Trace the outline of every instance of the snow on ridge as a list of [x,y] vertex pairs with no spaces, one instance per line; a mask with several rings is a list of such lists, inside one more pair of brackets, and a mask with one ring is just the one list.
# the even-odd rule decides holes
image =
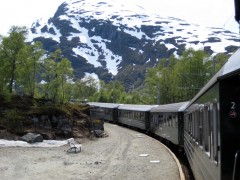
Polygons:
[[[77,33],[76,34],[72,33],[70,37],[67,38],[71,38],[70,39],[76,36],[73,35],[75,35],[80,38],[80,42],[86,47],[80,47],[80,46],[73,48],[73,52],[77,55],[84,57],[90,64],[94,65],[94,67],[98,67],[102,66],[100,62],[99,56],[102,55],[104,56],[104,59],[101,60],[106,62],[106,67],[111,74],[115,75],[118,73],[118,69],[117,67],[122,60],[122,57],[119,56],[114,54],[108,49],[107,50],[106,44],[105,42],[109,40],[104,41],[101,37],[99,37],[95,36],[91,37],[88,36],[88,30],[84,28],[81,28],[79,27],[82,33],[81,34]],[[100,50],[101,48],[101,52],[98,52],[98,51],[95,46],[97,45]],[[92,43],[91,39],[92,41],[93,39],[95,43]]]
[[137,30],[133,31],[132,31],[125,29],[124,28],[124,32],[131,35],[132,36],[133,36],[139,39],[142,39],[143,36],[146,36],[147,38],[146,37],[146,39],[150,39],[145,33],[141,32],[137,32]]
[[[74,56],[82,56],[91,64],[95,67],[101,67],[104,61],[109,72],[115,75],[118,73],[118,66],[122,60],[122,57],[114,54],[106,47],[106,42],[110,41],[97,36],[89,37],[87,29],[80,27],[79,22],[84,18],[85,22],[90,21],[93,19],[100,20],[109,20],[115,25],[119,27],[118,30],[123,31],[128,34],[141,40],[144,36],[146,40],[160,41],[165,45],[168,50],[175,48],[178,49],[172,44],[168,43],[164,43],[167,38],[174,38],[178,44],[186,44],[186,48],[202,49],[206,46],[211,46],[211,49],[215,52],[225,52],[225,47],[231,45],[238,46],[239,42],[232,41],[231,38],[238,38],[238,35],[231,34],[225,30],[220,28],[204,28],[197,25],[189,24],[186,21],[172,17],[162,17],[158,14],[153,14],[148,11],[142,6],[136,5],[140,2],[131,1],[127,4],[121,3],[124,1],[118,0],[101,0],[101,2],[98,0],[84,1],[86,0],[69,0],[65,2],[67,6],[66,11],[63,15],[59,16],[60,20],[65,20],[69,21],[71,27],[79,31],[79,33],[71,33],[67,38],[69,42],[75,37],[79,38],[81,45],[77,46],[72,49],[75,54]],[[60,30],[56,28],[53,24],[49,24],[39,21],[40,26],[35,25],[36,33],[30,34],[28,41],[32,41],[34,38],[42,36],[46,38],[50,38],[59,43],[61,35]],[[150,37],[141,30],[141,25],[148,26],[156,26],[160,27],[161,31],[153,33],[154,37]],[[48,33],[42,33],[41,29],[46,25],[48,29],[53,28],[56,34],[56,35]],[[220,39],[220,42],[209,43],[208,41],[211,34],[215,37]],[[125,28],[121,30],[120,26],[124,26]],[[140,49],[139,54],[144,53]],[[102,60],[98,58],[102,56]],[[176,51],[172,53],[176,54]]]
[[[60,43],[60,37],[62,36],[59,29],[56,28],[52,23],[50,24],[45,23],[38,21],[37,23],[40,24],[39,26],[35,27],[36,32],[34,33],[29,32],[27,39],[27,42],[33,41],[34,38],[40,37],[49,38],[59,43]],[[44,26],[47,26],[48,30],[51,28],[53,28],[55,33],[57,34],[53,35],[55,34],[51,34],[47,32],[42,33],[41,30]],[[36,23],[34,25],[33,23],[32,27],[36,26]]]
[[[66,12],[67,15],[61,15],[60,18],[62,20],[67,20],[71,22],[71,26],[79,31],[80,28],[78,23],[82,17],[89,20],[93,19],[104,20],[110,20],[113,24],[117,26],[121,25],[125,26],[124,32],[139,39],[140,39],[144,36],[149,40],[154,40],[156,41],[179,36],[178,40],[184,41],[188,44],[194,41],[204,42],[208,40],[209,34],[215,33],[213,35],[219,37],[225,43],[214,43],[210,46],[221,46],[218,44],[222,44],[222,46],[229,45],[236,45],[231,41],[225,41],[227,35],[230,38],[238,38],[238,35],[229,34],[226,30],[219,28],[204,28],[197,25],[190,24],[183,20],[177,18],[171,17],[161,17],[159,11],[159,14],[153,13],[144,8],[144,4],[148,1],[142,1],[139,7],[139,2],[131,1],[126,4],[126,1],[120,0],[100,0],[102,1],[96,0],[87,1],[85,0],[68,0],[64,3],[67,5]],[[158,33],[154,38],[150,38],[142,31],[138,32],[142,25],[161,26],[163,31]],[[32,38],[43,36],[47,38],[51,38],[59,43],[61,36],[58,31],[55,32],[58,32],[56,36],[45,33],[36,35]],[[202,44],[190,44],[190,46],[197,48]],[[77,34],[72,34],[73,35],[67,38],[70,40]],[[37,27],[38,34],[43,25],[41,27]],[[225,52],[224,48],[221,52]],[[183,26],[188,26],[187,28]],[[218,48],[213,48],[217,50]],[[83,37],[79,34],[83,38]]]

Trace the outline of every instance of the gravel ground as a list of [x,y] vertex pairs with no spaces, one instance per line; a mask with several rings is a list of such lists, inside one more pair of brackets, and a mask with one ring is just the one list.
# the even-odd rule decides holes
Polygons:
[[[143,134],[111,124],[105,123],[105,130],[109,137],[90,140],[84,139],[80,139],[83,146],[82,152],[75,154],[66,152],[70,146],[65,145],[58,148],[40,148],[18,147],[5,147],[0,148],[0,180],[16,180],[20,179],[29,180],[51,179],[66,180],[72,179],[73,180],[131,180],[135,179],[140,180],[176,180],[181,179],[178,166],[173,156],[165,146],[153,139]],[[149,161],[155,161],[153,163]]]

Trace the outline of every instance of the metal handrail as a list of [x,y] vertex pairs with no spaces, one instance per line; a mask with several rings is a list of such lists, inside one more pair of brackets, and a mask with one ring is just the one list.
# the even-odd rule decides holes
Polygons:
[[232,180],[239,180],[240,178],[240,150],[236,152],[235,157],[234,165],[233,174]]

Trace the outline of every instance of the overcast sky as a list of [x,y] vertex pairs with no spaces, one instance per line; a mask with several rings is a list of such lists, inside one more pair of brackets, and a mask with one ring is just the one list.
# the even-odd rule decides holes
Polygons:
[[[159,14],[164,17],[169,16],[178,18],[188,21],[186,22],[197,24],[208,27],[218,27],[227,29],[237,33],[239,33],[239,28],[238,24],[234,21],[234,0],[120,0],[118,1],[134,2],[138,2],[142,6],[154,12]],[[57,9],[60,4],[67,0],[2,0],[0,8],[0,34],[6,35],[12,25],[25,26],[29,26],[38,19],[42,18],[47,19],[53,16]]]

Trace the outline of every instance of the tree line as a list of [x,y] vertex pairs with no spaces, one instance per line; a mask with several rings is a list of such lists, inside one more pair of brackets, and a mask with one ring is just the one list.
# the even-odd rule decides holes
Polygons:
[[37,98],[45,98],[50,99],[54,101],[60,102],[64,102],[67,98],[66,92],[68,88],[68,80],[72,78],[73,74],[73,69],[69,60],[63,57],[60,49],[58,49],[54,52],[47,55],[47,52],[43,48],[41,42],[35,42],[31,44],[27,44],[26,42],[27,31],[26,27],[12,26],[9,32],[9,36],[5,37],[1,36],[0,53],[0,94],[7,96],[14,94],[26,95]]
[[154,94],[147,99],[149,103],[165,104],[169,103],[180,102],[191,100],[224,64],[228,60],[229,56],[223,53],[216,54],[215,56],[211,56],[202,50],[195,50],[190,48],[183,52],[183,54],[179,57],[172,56],[168,59],[161,59],[157,67],[148,69],[145,81],[145,88],[147,92],[146,94]]
[[188,49],[182,53],[180,57],[172,56],[167,59],[160,59],[154,68],[148,68],[143,85],[126,93],[123,84],[113,79],[109,84],[102,81],[98,82],[92,77],[73,81],[74,71],[70,62],[67,58],[63,57],[61,50],[59,49],[51,53],[44,50],[40,42],[34,42],[30,44],[26,43],[27,31],[26,27],[13,26],[10,30],[8,37],[0,37],[0,94],[7,96],[14,94],[27,95],[36,98],[41,98],[50,99],[56,102],[64,103],[70,99],[82,101],[84,100],[101,102],[135,104],[162,104],[185,101],[192,99],[204,85],[222,66],[229,57],[222,53],[211,57],[202,50],[198,50]]
[[183,52],[181,56],[177,57],[173,55],[167,59],[160,59],[155,67],[148,69],[145,77],[144,84],[140,87],[129,92],[126,92],[124,86],[117,81],[113,80],[107,84],[101,81],[101,88],[97,91],[92,96],[88,96],[90,101],[104,102],[115,103],[138,104],[166,104],[170,103],[187,101],[192,99],[200,90],[215,74],[225,63],[229,57],[227,54],[221,53],[211,56],[202,50],[195,50],[190,48]]

